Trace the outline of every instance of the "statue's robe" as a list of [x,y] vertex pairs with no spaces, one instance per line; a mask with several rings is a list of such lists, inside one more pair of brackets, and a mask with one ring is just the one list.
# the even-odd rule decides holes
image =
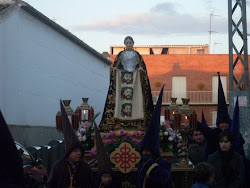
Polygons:
[[[137,64],[134,71],[130,72],[126,71],[123,67],[122,62],[123,55],[125,51],[121,51],[116,57],[114,63],[113,68],[116,67],[116,69],[111,70],[110,79],[110,84],[106,101],[102,118],[100,125],[100,129],[103,131],[115,130],[123,128],[131,130],[145,130],[150,120],[153,110],[153,104],[151,90],[149,80],[147,74],[146,66],[142,57],[139,53],[135,51],[137,59]],[[133,80],[129,83],[125,81],[123,76],[127,73],[132,73],[131,79]]]

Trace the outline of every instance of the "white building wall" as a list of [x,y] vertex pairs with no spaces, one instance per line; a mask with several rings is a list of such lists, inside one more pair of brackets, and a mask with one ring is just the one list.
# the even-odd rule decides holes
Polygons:
[[[19,125],[46,126],[55,126],[55,121],[56,113],[60,110],[59,99],[72,99],[71,106],[74,111],[82,102],[82,97],[89,97],[89,105],[93,106],[95,112],[102,112],[104,107],[109,84],[109,65],[108,65],[66,38],[26,12],[20,9],[0,22],[0,48],[0,67],[0,107],[8,124]],[[101,114],[97,121],[101,120]]]

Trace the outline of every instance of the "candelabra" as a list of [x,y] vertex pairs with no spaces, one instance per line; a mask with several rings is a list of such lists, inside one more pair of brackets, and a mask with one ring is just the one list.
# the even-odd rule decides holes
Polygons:
[[188,144],[188,136],[191,132],[196,126],[197,116],[195,111],[191,109],[189,105],[188,104],[190,100],[191,99],[183,98],[182,99],[183,104],[182,106],[178,108],[178,112],[176,115],[176,119],[179,119],[176,124],[177,124],[177,128],[181,134],[182,136],[183,141],[182,144],[182,154],[181,152],[182,159],[177,165],[176,163],[176,167],[191,167],[193,166],[189,164],[188,153],[187,142]]

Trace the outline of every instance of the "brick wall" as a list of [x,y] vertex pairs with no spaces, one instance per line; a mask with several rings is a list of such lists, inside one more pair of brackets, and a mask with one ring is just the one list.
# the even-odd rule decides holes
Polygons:
[[[201,90],[212,92],[212,76],[217,76],[217,72],[220,72],[221,76],[227,76],[227,90],[229,90],[229,58],[227,54],[208,54],[200,55],[178,54],[173,55],[142,55],[144,59],[145,63],[147,67],[148,76],[150,81],[152,91],[158,91],[162,88],[155,86],[155,82],[161,82],[162,84],[166,84],[164,91],[172,91],[172,76],[186,76],[187,86],[187,91],[200,91],[197,86],[198,83],[203,83],[205,87]],[[197,116],[198,120],[201,120],[201,113],[202,109],[203,109],[207,122],[210,126],[212,123],[212,116],[211,112],[217,109],[216,104],[203,104],[197,105],[190,105],[197,112]],[[240,65],[236,65],[239,70],[234,70],[234,74],[240,73],[241,74],[243,69]],[[114,55],[110,57],[111,61],[114,61],[115,56]],[[235,77],[239,77],[237,74]],[[233,57],[236,58],[236,55]]]

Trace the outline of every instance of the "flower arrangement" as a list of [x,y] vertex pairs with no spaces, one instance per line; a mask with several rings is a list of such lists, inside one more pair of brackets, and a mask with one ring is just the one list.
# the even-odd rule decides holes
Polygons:
[[82,144],[84,149],[86,150],[90,150],[94,145],[94,141],[92,137],[91,136],[91,135],[94,131],[94,127],[86,121],[87,122],[82,122],[79,124],[79,128],[76,132],[76,133],[78,137],[78,138]]
[[[130,143],[133,148],[135,148],[136,151],[139,151],[139,144],[141,140],[145,133],[142,131],[134,131],[130,136],[129,133],[124,131],[122,128],[119,132],[120,133],[116,133],[112,131],[110,131],[108,135],[102,135],[102,139],[104,144],[105,149],[109,154],[113,152],[116,149],[114,148],[118,148],[121,143],[126,142]],[[90,153],[90,155],[92,158],[96,156],[96,149],[92,149]]]
[[181,154],[182,142],[182,138],[181,134],[172,129],[168,121],[166,121],[160,128],[160,133],[161,131],[162,135],[160,142],[161,148],[163,152],[168,152],[172,151],[174,155],[179,155]]

